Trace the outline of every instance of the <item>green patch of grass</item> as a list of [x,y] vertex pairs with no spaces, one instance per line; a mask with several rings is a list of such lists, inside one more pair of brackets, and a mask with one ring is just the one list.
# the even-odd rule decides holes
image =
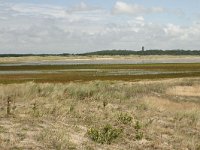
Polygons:
[[111,144],[115,139],[119,137],[119,136],[122,132],[122,130],[120,129],[115,128],[110,125],[105,125],[104,127],[100,129],[92,128],[87,132],[89,136],[93,141],[103,144],[105,143],[106,144]]
[[0,126],[0,133],[2,133],[6,131],[6,129],[2,126]]
[[148,105],[144,103],[140,103],[142,104],[139,104],[136,106],[137,110],[148,110]]
[[118,117],[118,121],[119,121],[124,124],[130,124],[131,123],[133,118],[132,119],[132,115],[131,117],[128,113],[120,113],[120,115]]
[[135,136],[136,140],[141,140],[143,137],[143,133],[141,129],[142,129],[142,126],[140,122],[138,121],[137,120],[134,127],[136,131]]

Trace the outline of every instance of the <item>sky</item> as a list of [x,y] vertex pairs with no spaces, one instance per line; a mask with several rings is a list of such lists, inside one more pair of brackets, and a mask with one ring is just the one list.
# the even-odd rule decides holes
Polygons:
[[132,50],[141,50],[142,45],[147,49],[171,49],[200,50],[200,0],[0,0],[0,54],[16,53],[81,53],[93,51],[113,49]]

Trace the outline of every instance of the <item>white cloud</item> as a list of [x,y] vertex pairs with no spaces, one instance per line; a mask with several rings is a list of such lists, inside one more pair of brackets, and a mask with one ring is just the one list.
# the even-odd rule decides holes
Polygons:
[[145,11],[145,8],[142,6],[136,4],[128,5],[127,3],[119,1],[117,1],[113,9],[113,13],[116,14],[136,14],[141,13]]
[[80,3],[79,4],[74,6],[74,7],[68,9],[67,12],[71,13],[72,12],[80,12],[95,11],[100,10],[102,9],[96,6],[92,6],[85,4],[87,3],[82,2]]
[[61,18],[66,17],[67,14],[65,10],[61,7],[54,7],[46,5],[40,6],[42,5],[28,4],[13,4],[12,6],[11,4],[9,9],[13,11],[14,13],[12,14],[19,15],[36,16],[36,15],[39,16],[52,17],[57,18]]
[[135,18],[137,20],[143,22],[144,21],[144,17],[143,16],[139,16]]
[[161,13],[165,12],[165,9],[161,7],[157,7],[147,8],[141,5],[136,4],[132,3],[134,4],[129,4],[121,1],[117,1],[115,5],[114,4],[113,13],[116,14],[127,14],[136,15],[140,14],[153,13]]
[[192,41],[190,40],[194,38],[193,37],[197,36],[198,38],[200,35],[200,28],[195,22],[192,26],[188,27],[180,27],[179,25],[169,24],[164,28],[164,30],[167,36],[168,36],[173,40],[181,40]]

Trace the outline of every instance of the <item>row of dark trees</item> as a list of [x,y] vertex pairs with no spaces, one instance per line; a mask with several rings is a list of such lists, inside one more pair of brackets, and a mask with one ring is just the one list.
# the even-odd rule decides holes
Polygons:
[[59,54],[0,54],[0,57],[17,57],[34,56],[40,56],[44,57],[49,56],[72,56],[70,55],[79,56],[84,56],[101,55],[112,55],[110,56],[119,55],[200,55],[200,50],[151,50],[141,51],[123,50],[102,50],[104,51],[99,51],[86,53],[72,54],[67,53]]
[[102,50],[104,51],[99,51],[87,53],[79,54],[80,55],[85,55],[83,56],[92,55],[200,55],[200,50],[153,50],[139,51],[123,50]]

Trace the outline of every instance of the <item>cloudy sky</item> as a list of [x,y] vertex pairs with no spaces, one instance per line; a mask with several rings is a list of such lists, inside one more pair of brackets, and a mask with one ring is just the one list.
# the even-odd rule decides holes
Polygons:
[[77,53],[91,51],[110,49],[117,49],[140,50],[143,45],[147,49],[200,49],[200,0],[0,0],[0,53]]

